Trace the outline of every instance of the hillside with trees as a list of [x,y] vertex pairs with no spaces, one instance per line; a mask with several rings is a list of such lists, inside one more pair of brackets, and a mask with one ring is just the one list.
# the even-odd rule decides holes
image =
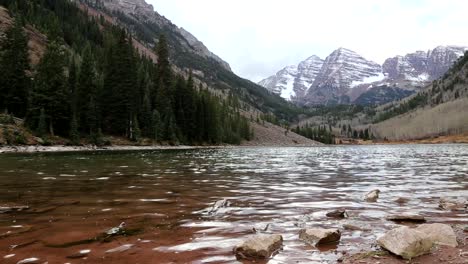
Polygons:
[[468,94],[468,51],[464,56],[459,59],[444,76],[434,82],[423,90],[414,95],[395,103],[382,106],[376,109],[372,126],[371,127],[377,137],[393,140],[400,140],[419,139],[449,135],[465,134],[468,133]]
[[[1,40],[0,65],[0,109],[5,113],[24,119],[25,124],[37,135],[44,138],[58,136],[69,138],[72,143],[78,144],[82,138],[98,145],[106,144],[103,134],[124,137],[137,142],[143,137],[158,142],[193,144],[213,144],[226,143],[237,144],[252,137],[249,121],[242,115],[239,108],[210,91],[203,85],[196,85],[191,72],[175,73],[169,60],[170,51],[165,35],[161,34],[155,49],[157,63],[136,51],[133,44],[134,36],[122,27],[88,15],[74,3],[66,0],[46,1],[12,0],[1,0],[0,4],[7,7],[15,22],[7,30]],[[28,24],[47,36],[47,45],[43,55],[37,65],[31,65],[28,54],[28,36],[23,28]]]

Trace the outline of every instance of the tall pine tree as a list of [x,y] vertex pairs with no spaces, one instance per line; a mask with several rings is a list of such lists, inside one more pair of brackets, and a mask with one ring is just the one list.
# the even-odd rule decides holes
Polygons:
[[30,70],[28,52],[28,42],[26,34],[23,29],[22,21],[20,17],[17,17],[13,25],[6,33],[6,37],[1,47],[3,51],[0,58],[0,111],[6,110],[15,116],[24,117],[27,111],[28,99],[30,87],[30,79],[26,74]]
[[52,42],[48,44],[46,51],[37,68],[37,73],[35,77],[30,111],[28,117],[28,122],[34,129],[37,125],[41,109],[44,109],[46,116],[46,120],[49,133],[53,135],[56,133],[60,135],[68,135],[71,115],[70,108],[68,84],[64,69],[65,65],[65,56],[63,48],[57,42]]

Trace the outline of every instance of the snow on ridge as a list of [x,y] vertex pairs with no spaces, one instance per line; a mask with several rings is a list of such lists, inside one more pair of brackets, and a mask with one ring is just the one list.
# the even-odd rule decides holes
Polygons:
[[367,77],[366,77],[359,81],[352,81],[350,87],[353,88],[360,85],[365,84],[373,83],[381,81],[385,79],[387,77],[381,72],[377,74],[379,75],[374,75]]
[[417,76],[410,76],[412,75],[405,74],[405,79],[412,82],[424,82],[428,81],[430,77],[428,73],[423,73]]

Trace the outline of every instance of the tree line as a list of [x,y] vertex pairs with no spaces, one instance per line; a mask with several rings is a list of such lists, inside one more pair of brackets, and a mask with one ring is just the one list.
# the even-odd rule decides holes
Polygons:
[[[90,139],[94,144],[103,144],[103,134],[126,137],[137,142],[143,137],[161,142],[195,144],[213,144],[226,143],[237,144],[252,137],[249,121],[239,113],[239,109],[228,100],[213,94],[205,87],[196,85],[191,73],[186,73],[185,77],[174,72],[169,59],[169,49],[166,37],[162,34],[155,46],[157,57],[157,63],[146,57],[139,54],[132,44],[133,36],[121,27],[109,24],[102,19],[95,19],[79,9],[75,4],[65,0],[48,1],[0,0],[0,4],[6,5],[15,16],[14,25],[7,31],[4,39],[1,43],[0,60],[0,109],[21,118],[25,118],[26,125],[40,136],[57,135],[68,138],[74,143],[79,143],[82,138]],[[28,39],[24,29],[25,24],[31,25],[47,35],[48,42],[45,52],[37,66],[32,67],[28,58]]]
[[335,136],[333,135],[331,126],[328,127],[324,125],[320,127],[320,125],[316,127],[311,125],[307,122],[306,124],[302,126],[298,126],[292,129],[292,131],[307,138],[326,144],[335,144]]

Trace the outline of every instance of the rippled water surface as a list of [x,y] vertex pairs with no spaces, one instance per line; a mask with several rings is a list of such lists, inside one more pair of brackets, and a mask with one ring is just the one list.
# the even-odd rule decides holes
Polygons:
[[[395,224],[384,219],[387,214],[407,211],[424,215],[431,222],[468,223],[466,212],[447,212],[438,209],[438,199],[443,196],[468,197],[468,145],[406,145],[402,146],[360,146],[297,148],[247,148],[126,152],[63,153],[47,154],[0,155],[0,205],[27,205],[29,209],[18,212],[0,214],[0,263],[15,263],[27,257],[55,263],[237,263],[231,249],[238,243],[253,233],[252,229],[262,230],[267,226],[265,233],[278,233],[284,236],[284,249],[272,258],[269,263],[333,263],[344,251],[353,252],[372,248],[376,238]],[[371,231],[343,231],[341,242],[337,246],[317,249],[302,243],[298,238],[298,231],[305,227],[336,227],[342,229],[342,225],[349,222],[356,223],[371,229]],[[104,238],[102,233],[124,221],[132,232],[127,236]],[[342,207],[348,211],[349,218],[345,220],[328,219],[325,212]],[[365,193],[376,188],[382,190],[378,203],[365,203],[362,198]],[[213,203],[222,199],[229,199],[230,205],[213,213],[208,212]],[[66,258],[83,250],[91,250],[87,257],[79,259]],[[399,197],[410,198],[407,203],[394,202]]]

